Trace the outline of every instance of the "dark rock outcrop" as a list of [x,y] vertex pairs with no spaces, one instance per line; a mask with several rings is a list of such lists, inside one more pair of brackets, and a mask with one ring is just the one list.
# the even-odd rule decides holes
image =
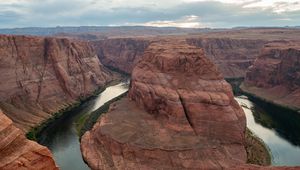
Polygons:
[[300,110],[300,47],[299,43],[293,42],[275,42],[266,45],[259,56],[251,67],[247,72],[245,81],[242,87],[243,90],[250,93],[262,98],[280,105],[286,106],[296,110]]
[[245,142],[245,129],[246,125],[244,113],[235,100],[230,86],[222,77],[214,65],[204,55],[203,50],[186,44],[184,40],[162,40],[151,44],[146,51],[143,58],[134,69],[128,97],[121,100],[112,105],[109,112],[101,117],[92,130],[86,133],[81,139],[81,147],[84,158],[92,169],[219,169],[233,167],[241,164],[245,164],[247,157],[244,146]]

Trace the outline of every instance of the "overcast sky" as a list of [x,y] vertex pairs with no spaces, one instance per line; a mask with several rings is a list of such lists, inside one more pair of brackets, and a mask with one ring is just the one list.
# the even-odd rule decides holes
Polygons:
[[44,27],[55,26],[112,26],[129,25],[164,26],[193,27],[210,27],[217,28],[222,27],[251,26],[293,26],[300,25],[300,0],[151,0],[59,0],[0,0],[0,28],[40,26]]

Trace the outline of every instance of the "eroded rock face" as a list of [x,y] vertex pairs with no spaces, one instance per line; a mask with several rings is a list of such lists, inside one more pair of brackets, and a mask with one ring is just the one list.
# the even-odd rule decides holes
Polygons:
[[118,70],[124,72],[130,75],[135,65],[141,58],[145,50],[149,45],[150,43],[150,39],[136,38],[117,38],[115,39],[109,39],[91,42],[91,43],[95,48],[101,61],[104,65]]
[[32,127],[39,124],[52,116],[52,114],[77,102],[80,98],[84,98],[92,94],[98,88],[102,86],[108,81],[112,80],[112,76],[107,70],[103,68],[95,52],[86,42],[72,41],[66,39],[46,38],[19,36],[10,36],[0,35],[0,70],[1,74],[0,81],[0,105],[4,113],[14,122],[16,126],[22,130],[27,131]]
[[[214,62],[222,73],[224,77],[229,78],[235,78],[244,77],[246,72],[247,68],[252,65],[259,52],[267,41],[259,40],[244,39],[222,38],[206,38],[201,37],[197,38],[187,38],[188,44],[204,49],[206,56]],[[155,39],[154,38],[121,38],[107,39],[99,41],[92,41],[91,43],[97,50],[98,55],[102,63],[107,66],[113,68],[120,70],[129,74],[131,73],[134,67],[142,57],[145,50]],[[185,40],[185,37],[180,38]],[[155,38],[160,39],[162,38]]]
[[23,132],[19,129],[14,126],[12,121],[2,113],[0,109],[0,169],[5,170],[19,169],[52,170],[58,169],[55,164],[54,160],[52,159],[52,155],[49,150],[45,147],[40,145],[35,142],[26,139]]
[[300,47],[299,43],[293,42],[275,42],[267,45],[262,51],[260,55],[255,62],[251,68],[247,71],[245,82],[241,89],[281,105],[287,106],[295,109],[300,111]]
[[204,55],[203,50],[190,46],[183,40],[172,41],[165,40],[152,43],[146,51],[142,59],[133,70],[129,96],[113,104],[108,113],[102,116],[92,130],[86,133],[82,138],[81,147],[84,158],[92,169],[218,169],[227,168],[246,163],[246,152],[244,147],[245,139],[244,135],[246,125],[244,113],[235,100],[230,86],[222,77],[214,65]]
[[188,38],[187,41],[190,45],[194,45],[205,50],[206,56],[214,62],[218,68],[225,78],[234,78],[245,77],[246,71],[249,66],[251,66],[258,55],[260,51],[267,42],[263,40],[243,39],[221,38]]

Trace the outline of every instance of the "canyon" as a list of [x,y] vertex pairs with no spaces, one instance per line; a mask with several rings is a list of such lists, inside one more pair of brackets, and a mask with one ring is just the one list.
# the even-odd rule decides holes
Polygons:
[[225,81],[215,65],[205,57],[205,50],[188,44],[188,39],[161,39],[152,42],[145,51],[142,58],[133,69],[131,83],[128,96],[112,104],[108,112],[100,117],[92,130],[85,133],[81,140],[81,148],[84,159],[92,169],[299,169],[299,167],[276,167],[247,164],[246,141],[245,135],[246,127],[246,122],[244,113],[233,97],[231,86]]
[[52,117],[54,113],[56,113],[74,104],[87,97],[100,87],[104,85],[113,78],[112,74],[102,66],[92,48],[85,42],[72,42],[67,39],[43,38],[37,37],[15,36],[1,36],[0,39],[0,70],[2,74],[0,78],[1,83],[0,88],[0,107],[4,112],[15,124],[20,129],[27,132],[33,127]]
[[[180,39],[186,39],[187,43],[194,46],[204,49],[207,57],[215,63],[219,69],[223,74],[225,78],[240,78],[245,77],[246,69],[251,66],[253,62],[258,55],[260,51],[267,42],[268,41],[262,40],[241,39],[221,38],[204,38],[200,37],[196,38],[183,37]],[[126,73],[129,74],[131,73],[135,65],[141,58],[145,50],[151,43],[155,41],[155,38],[112,38],[110,39],[101,40],[95,41],[91,41],[91,43],[97,51],[97,53],[102,63],[106,66],[114,68]],[[165,39],[163,38],[156,38],[159,39]]]
[[280,40],[292,41],[297,41],[297,36],[300,36],[300,31],[291,29],[243,29],[237,30],[218,31],[199,33],[191,35],[161,36],[144,36],[136,37],[132,36],[126,37],[107,37],[106,39],[98,40],[91,40],[90,43],[97,51],[97,53],[101,61],[105,66],[119,70],[128,74],[131,73],[136,63],[140,60],[145,49],[153,42],[160,39],[185,39],[189,45],[192,45],[204,49],[206,56],[217,65],[218,68],[225,78],[231,79],[242,78],[246,77],[246,70],[253,64],[255,59],[258,57],[265,45]]
[[[299,169],[295,167],[263,167],[247,164],[247,156],[245,145],[246,119],[242,109],[234,99],[231,87],[223,78],[233,79],[244,78],[245,80],[241,87],[243,91],[298,111],[300,106],[299,89],[300,76],[299,68],[299,43],[295,40],[300,31],[287,29],[251,29],[214,32],[190,35],[154,36],[105,37],[91,33],[85,34],[57,34],[53,37],[0,35],[0,107],[2,111],[0,115],[0,148],[0,169],[22,168],[27,169],[58,169],[48,148],[27,139],[24,134],[39,130],[71,108],[77,106],[91,96],[101,91],[110,82],[120,79],[118,73],[131,75],[131,83],[128,96],[112,104],[107,114],[102,115],[94,127],[82,137],[81,144],[82,153],[85,160],[92,169],[172,169],[176,168],[235,169]],[[35,139],[35,135],[26,137]]]
[[[0,70],[1,74],[0,81],[0,107],[3,113],[1,111],[1,132],[0,169],[22,168],[27,169],[56,169],[54,161],[51,157],[51,153],[47,148],[26,139],[25,133],[32,132],[36,128],[56,116],[60,116],[67,108],[78,104],[83,100],[91,95],[109,82],[116,78],[116,75],[104,68],[101,64],[96,54],[87,42],[75,41],[71,41],[67,39],[52,38],[48,37],[14,36],[0,35]],[[31,138],[35,138],[34,133]]]
[[130,75],[136,63],[141,59],[143,54],[147,47],[151,44],[152,40],[153,39],[141,38],[114,38],[110,39],[93,41],[90,42],[91,44],[97,52],[97,54],[101,62],[106,66],[112,69],[117,69],[117,70]]
[[84,159],[92,169],[213,169],[231,168],[246,163],[247,157],[244,145],[245,141],[246,120],[242,109],[234,99],[231,87],[223,78],[213,63],[206,58],[203,49],[188,45],[185,40],[161,40],[151,44],[144,54],[143,59],[135,67],[132,74],[131,85],[128,96],[112,105],[109,112],[100,118],[92,130],[88,132],[82,137],[81,144]]
[[246,92],[274,103],[287,107],[291,109],[300,111],[300,42],[280,41],[278,42],[274,42],[266,45],[259,56],[255,61],[253,65],[248,70],[246,74],[245,81],[241,88]]

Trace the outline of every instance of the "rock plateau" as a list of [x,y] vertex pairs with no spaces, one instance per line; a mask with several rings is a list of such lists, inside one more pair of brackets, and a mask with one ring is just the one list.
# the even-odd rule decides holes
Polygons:
[[235,100],[230,86],[223,78],[214,65],[205,56],[203,50],[189,45],[183,40],[172,41],[166,40],[160,40],[151,44],[144,54],[143,58],[136,66],[133,71],[130,90],[128,96],[112,105],[109,112],[100,118],[92,130],[88,132],[82,137],[81,146],[83,157],[92,169],[218,169],[234,167],[246,163],[247,155],[244,147],[246,122],[244,113]]

